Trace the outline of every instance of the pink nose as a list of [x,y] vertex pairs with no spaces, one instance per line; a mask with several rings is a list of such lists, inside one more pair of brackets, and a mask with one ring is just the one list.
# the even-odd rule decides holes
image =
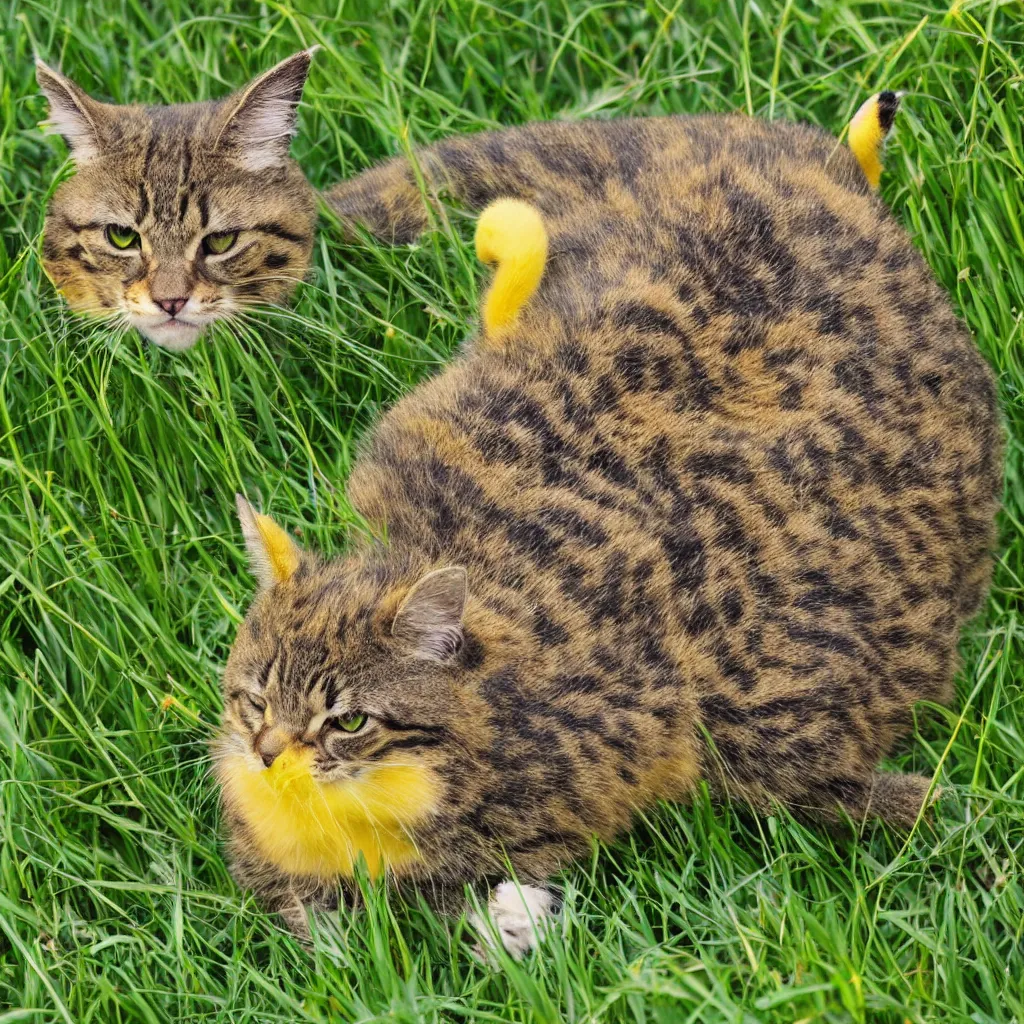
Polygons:
[[155,299],[156,304],[172,317],[176,316],[187,303],[189,297],[176,297],[165,299]]

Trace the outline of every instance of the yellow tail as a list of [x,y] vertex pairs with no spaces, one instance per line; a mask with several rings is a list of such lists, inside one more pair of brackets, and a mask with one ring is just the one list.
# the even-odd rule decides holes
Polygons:
[[848,144],[856,157],[871,187],[878,189],[882,170],[881,154],[884,141],[893,123],[900,101],[900,94],[890,91],[884,91],[869,98],[855,114],[849,125]]
[[480,215],[475,235],[477,257],[484,263],[497,263],[497,270],[483,305],[482,316],[486,335],[492,337],[501,334],[514,322],[519,312],[536,290],[543,275],[548,247],[547,234],[539,210],[524,201],[508,198],[494,201]]

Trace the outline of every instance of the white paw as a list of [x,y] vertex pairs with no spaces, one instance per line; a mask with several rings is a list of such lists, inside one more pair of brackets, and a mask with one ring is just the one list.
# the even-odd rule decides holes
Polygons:
[[487,908],[487,919],[473,911],[469,921],[481,939],[474,952],[482,959],[496,947],[496,933],[505,949],[517,961],[535,947],[549,927],[555,904],[554,896],[544,888],[517,884],[511,881],[505,881],[497,886],[492,893]]

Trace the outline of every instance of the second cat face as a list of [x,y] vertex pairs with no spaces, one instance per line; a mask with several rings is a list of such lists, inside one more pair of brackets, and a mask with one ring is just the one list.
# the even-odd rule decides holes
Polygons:
[[316,194],[287,152],[312,51],[294,55],[224,101],[160,107],[116,106],[95,101],[68,79],[39,63],[36,77],[50,104],[50,122],[69,144],[78,170],[55,191],[44,228],[43,259],[47,272],[74,311],[99,315],[133,326],[155,344],[175,351],[189,348],[208,325],[256,306],[286,300],[308,269],[316,218]]

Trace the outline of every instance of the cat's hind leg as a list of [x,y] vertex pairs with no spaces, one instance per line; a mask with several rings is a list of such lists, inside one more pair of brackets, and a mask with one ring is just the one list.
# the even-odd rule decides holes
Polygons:
[[[826,787],[816,789],[796,802],[795,810],[810,810],[812,816],[828,823],[847,817],[856,823],[873,817],[896,830],[910,831],[927,810],[929,805],[939,794],[938,788],[932,790],[932,781],[929,777],[899,772],[872,771],[858,778],[843,778],[838,786],[834,782]],[[825,796],[830,796],[835,802],[830,804]]]
[[925,776],[896,772],[876,772],[871,775],[871,786],[865,807],[857,810],[880,819],[886,824],[899,829],[908,830],[914,827],[920,817],[927,811],[928,807],[940,794],[939,788],[932,789],[932,780]]

